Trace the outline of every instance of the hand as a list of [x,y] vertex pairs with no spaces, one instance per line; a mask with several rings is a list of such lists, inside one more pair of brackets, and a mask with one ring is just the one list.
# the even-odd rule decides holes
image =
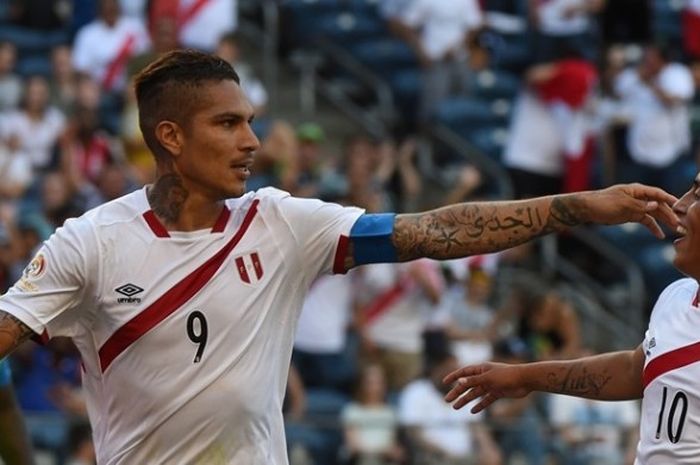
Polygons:
[[520,375],[520,366],[498,363],[487,362],[481,364],[464,367],[449,374],[442,380],[446,384],[455,384],[445,397],[446,402],[454,402],[453,407],[458,410],[480,396],[481,400],[471,409],[471,413],[478,413],[502,397],[521,398],[530,393],[530,389],[526,387],[524,381]]
[[663,239],[665,236],[657,221],[662,222],[675,231],[679,224],[679,220],[672,208],[673,204],[678,201],[676,197],[667,193],[661,189],[640,184],[626,184],[613,186],[603,190],[587,192],[583,194],[586,208],[589,214],[588,221],[601,224],[619,224],[629,222],[638,222],[645,226],[658,238]]

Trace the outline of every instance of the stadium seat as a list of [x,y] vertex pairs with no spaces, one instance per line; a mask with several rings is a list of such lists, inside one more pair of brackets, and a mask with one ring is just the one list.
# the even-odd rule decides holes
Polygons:
[[521,83],[517,76],[507,72],[498,70],[484,70],[473,74],[469,80],[469,87],[476,96],[486,99],[501,98],[513,99],[520,89]]
[[406,43],[400,40],[391,38],[380,38],[372,40],[365,41],[350,45],[349,49],[352,55],[379,75],[384,78],[389,78],[398,70],[409,68],[417,68],[418,64],[414,53]]
[[19,55],[25,55],[48,54],[53,47],[66,43],[68,43],[68,34],[63,31],[56,31],[50,32],[33,30],[21,27],[7,25],[0,28],[0,41],[8,41],[14,43],[17,49]]
[[683,276],[673,265],[673,258],[675,253],[671,244],[654,244],[644,248],[638,252],[638,256],[637,260],[641,267],[645,278],[648,295],[652,300],[657,298],[660,293],[667,285]]
[[41,75],[46,77],[50,77],[52,70],[51,62],[48,57],[41,55],[35,55],[37,56],[20,57],[16,65],[16,72],[21,76],[26,77],[36,75]]
[[501,99],[492,101],[487,101],[469,97],[452,97],[440,103],[436,113],[436,120],[459,133],[470,132],[478,128],[500,126],[506,126],[510,112],[510,102]]
[[378,16],[367,14],[358,14],[348,11],[323,15],[318,20],[318,28],[317,32],[319,37],[327,37],[341,44],[349,45],[352,41],[381,36],[386,32],[384,23]]
[[658,240],[642,225],[635,223],[627,223],[627,224],[616,226],[598,226],[595,230],[603,239],[627,255],[628,257],[633,258],[639,254],[640,250],[658,243]]
[[470,133],[465,135],[465,138],[479,150],[494,160],[500,161],[508,138],[508,128],[504,127],[488,127],[475,130]]

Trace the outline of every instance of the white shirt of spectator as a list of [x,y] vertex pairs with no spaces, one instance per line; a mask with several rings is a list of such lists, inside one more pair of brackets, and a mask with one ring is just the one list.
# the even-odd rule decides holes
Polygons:
[[[215,49],[220,38],[226,33],[234,31],[237,27],[238,18],[237,15],[237,0],[209,0],[195,15],[184,24],[180,31],[180,42],[185,46],[211,52]],[[180,11],[185,11],[198,0],[180,0]]]
[[20,151],[12,152],[0,143],[0,184],[8,185],[12,184],[27,187],[32,180],[33,172],[30,160],[28,156]]
[[389,449],[395,442],[398,423],[397,415],[388,405],[372,406],[361,405],[353,402],[347,405],[343,410],[341,414],[341,420],[344,426],[354,427],[357,434],[357,439],[363,452],[370,453],[380,453]]
[[589,22],[588,13],[580,13],[573,15],[567,17],[566,13],[568,9],[582,6],[589,2],[586,0],[543,0],[538,2],[538,7],[539,28],[542,33],[549,35],[564,36],[578,34],[586,32],[589,26]]
[[700,15],[700,0],[687,0],[686,4],[686,8],[695,13]]
[[[294,197],[270,187],[225,202],[231,214],[219,222],[216,231],[170,232],[170,237],[159,237],[147,219],[150,211],[145,188],[92,210],[78,219],[70,219],[46,242],[19,282],[0,298],[0,307],[25,323],[39,335],[72,337],[84,363],[83,382],[99,463],[106,465],[192,463],[230,463],[252,465],[287,465],[282,408],[296,322],[308,287],[319,274],[332,272],[341,236],[346,236],[363,210]],[[223,262],[207,269],[218,256]]]
[[505,147],[504,163],[507,167],[545,176],[560,176],[563,171],[563,157],[564,141],[558,125],[548,107],[529,91],[523,91],[517,99],[511,124],[510,136]]
[[[572,428],[589,438],[588,443],[577,446],[586,449],[587,453],[597,458],[597,463],[605,458],[604,464],[619,463],[624,453],[623,446],[624,433],[637,428],[640,412],[638,400],[609,402],[562,395],[550,395],[548,401],[548,408],[551,425],[557,428]],[[595,420],[592,420],[591,416],[595,416]]]
[[469,31],[476,29],[482,25],[482,14],[477,0],[414,0],[408,7],[401,19],[408,25],[414,28],[420,28],[420,33],[422,45],[429,58],[433,60],[442,60],[449,51],[465,50],[465,41]]
[[20,141],[20,151],[27,156],[33,168],[45,168],[51,161],[53,148],[64,129],[66,123],[64,115],[57,109],[53,107],[47,107],[43,119],[36,121],[29,118],[25,112],[17,110],[0,117],[0,137],[5,140],[16,136]]
[[644,374],[645,385],[642,402],[642,416],[640,424],[640,438],[635,465],[696,465],[700,456],[700,377],[700,355],[698,329],[700,325],[700,309],[697,302],[698,285],[695,280],[687,278],[674,282],[663,291],[654,307],[642,346],[646,356]]
[[378,316],[368,323],[367,335],[370,340],[382,348],[407,353],[421,353],[423,346],[422,334],[435,307],[422,290],[412,279],[405,277],[409,267],[416,266],[420,267],[433,279],[442,280],[437,262],[427,259],[423,259],[406,264],[373,264],[362,268],[363,277],[362,281],[367,287],[367,294],[378,296],[389,290],[400,280],[405,280],[406,285],[402,288],[397,298]]
[[681,64],[673,63],[665,66],[657,78],[656,83],[662,91],[683,101],[672,106],[665,105],[648,85],[641,80],[636,70],[630,69],[623,71],[617,79],[615,85],[617,94],[622,98],[623,111],[627,116],[630,122],[628,137],[628,148],[633,159],[641,164],[661,168],[668,166],[690,147],[689,113],[687,103],[694,96],[694,84],[692,76],[688,68]]
[[312,285],[305,299],[298,325],[294,344],[295,348],[306,352],[331,354],[341,352],[345,345],[346,339],[346,332],[353,304],[353,291],[352,280],[350,276],[324,276],[318,278]]
[[399,404],[399,420],[402,425],[420,428],[426,440],[456,457],[467,457],[474,453],[474,439],[470,428],[470,424],[481,420],[483,413],[474,415],[470,411],[475,402],[471,403],[459,410],[454,410],[451,405],[445,402],[442,395],[428,379],[419,379],[408,384],[401,393]]
[[[98,83],[103,83],[112,63],[120,53],[129,37],[135,37],[131,50],[131,56],[135,56],[148,50],[150,46],[150,41],[147,31],[139,20],[122,16],[112,28],[108,27],[106,23],[98,19],[86,25],[78,31],[73,50],[73,65],[77,71],[88,74]],[[121,74],[115,77],[113,89],[117,90],[124,89],[126,85],[126,66],[124,66]]]

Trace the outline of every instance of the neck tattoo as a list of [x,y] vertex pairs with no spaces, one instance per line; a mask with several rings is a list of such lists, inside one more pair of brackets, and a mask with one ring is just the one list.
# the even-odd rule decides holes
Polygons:
[[171,224],[176,222],[180,215],[182,208],[189,193],[183,185],[180,177],[174,174],[166,174],[158,179],[148,194],[148,199],[154,213],[163,221]]

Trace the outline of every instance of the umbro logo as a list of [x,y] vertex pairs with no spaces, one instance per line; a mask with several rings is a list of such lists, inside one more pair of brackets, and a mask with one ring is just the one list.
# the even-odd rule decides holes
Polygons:
[[140,287],[130,283],[128,283],[119,287],[115,289],[116,292],[124,296],[117,299],[117,303],[141,303],[141,298],[133,297],[136,295],[144,291],[144,289]]

